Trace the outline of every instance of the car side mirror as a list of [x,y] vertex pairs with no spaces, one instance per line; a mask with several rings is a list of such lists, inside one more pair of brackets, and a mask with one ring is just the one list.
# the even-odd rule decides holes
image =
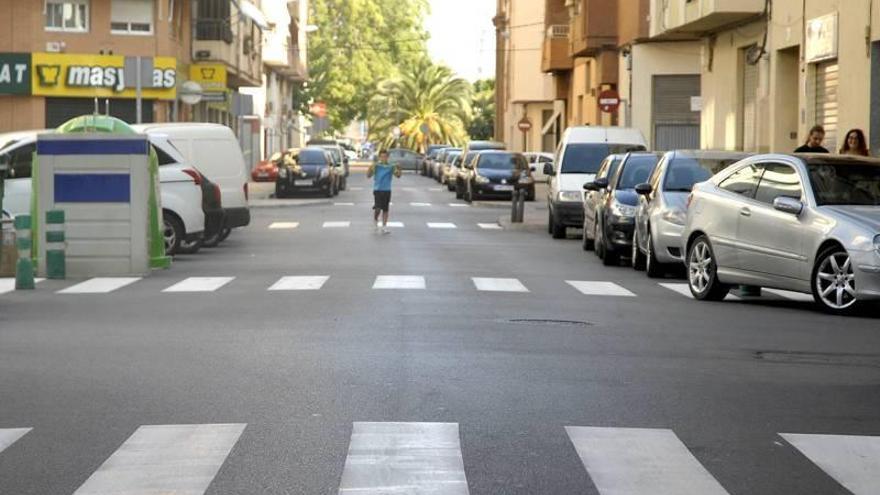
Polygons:
[[595,182],[587,182],[583,184],[583,189],[586,191],[595,191],[599,189]]
[[536,166],[533,165],[529,167],[529,170],[532,172],[536,172],[537,169]]
[[646,196],[651,194],[653,189],[651,185],[647,183],[642,183],[635,186],[635,192],[640,195]]
[[543,169],[544,176],[545,175],[553,175],[554,173],[553,165],[549,163],[545,163]]
[[609,186],[609,182],[607,178],[599,178],[594,181],[594,183],[596,186],[596,190],[600,190],[605,189]]
[[792,214],[798,216],[803,210],[803,204],[800,200],[786,196],[779,196],[774,199],[773,204],[774,209],[783,212]]

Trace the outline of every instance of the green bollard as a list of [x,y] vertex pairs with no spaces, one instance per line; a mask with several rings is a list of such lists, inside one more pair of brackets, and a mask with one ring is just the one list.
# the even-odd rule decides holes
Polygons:
[[65,233],[65,214],[63,210],[46,211],[46,274],[48,279],[66,279]]
[[32,242],[31,233],[31,217],[28,215],[20,215],[14,218],[14,225],[16,232],[16,242],[18,253],[18,258],[16,266],[16,277],[15,286],[16,290],[32,290],[35,288],[34,271],[34,266],[31,257]]

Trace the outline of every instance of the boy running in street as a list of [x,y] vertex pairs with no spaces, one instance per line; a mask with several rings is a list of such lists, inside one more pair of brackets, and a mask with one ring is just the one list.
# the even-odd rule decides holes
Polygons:
[[388,163],[388,152],[385,150],[381,150],[377,161],[372,164],[368,170],[367,175],[368,178],[373,178],[374,203],[373,210],[374,224],[379,231],[378,223],[380,212],[382,213],[382,224],[381,231],[384,235],[389,233],[387,227],[391,195],[392,181],[394,177],[401,178],[401,171],[398,167]]

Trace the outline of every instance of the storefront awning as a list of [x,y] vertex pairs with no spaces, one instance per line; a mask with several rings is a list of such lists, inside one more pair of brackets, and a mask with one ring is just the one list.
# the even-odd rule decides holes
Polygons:
[[260,28],[264,30],[268,29],[269,25],[265,16],[259,7],[258,7],[249,0],[239,0],[239,5],[242,15],[250,19]]

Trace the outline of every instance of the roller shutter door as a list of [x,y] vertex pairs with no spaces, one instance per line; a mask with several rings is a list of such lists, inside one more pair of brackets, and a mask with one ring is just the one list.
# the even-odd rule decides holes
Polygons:
[[[87,114],[93,114],[95,110],[94,99],[84,98],[51,98],[47,97],[45,110],[46,128],[54,128],[74,117]],[[136,102],[132,99],[111,99],[109,103],[110,107],[110,115],[132,124],[136,122]],[[142,119],[144,123],[153,123],[153,100],[144,100],[142,107]],[[106,114],[105,99],[99,99],[99,114]]]
[[701,96],[700,75],[655,75],[653,79],[652,110],[652,123],[654,130],[654,149],[661,151],[676,149],[700,149],[700,112],[691,111],[691,98]]
[[759,80],[759,69],[757,65],[751,65],[744,62],[743,67],[742,94],[742,106],[741,110],[742,120],[742,147],[744,151],[757,151],[757,96]]
[[827,149],[833,151],[837,150],[838,118],[838,64],[836,60],[816,64],[815,91],[815,123],[823,126],[826,132],[825,140],[823,144]]

